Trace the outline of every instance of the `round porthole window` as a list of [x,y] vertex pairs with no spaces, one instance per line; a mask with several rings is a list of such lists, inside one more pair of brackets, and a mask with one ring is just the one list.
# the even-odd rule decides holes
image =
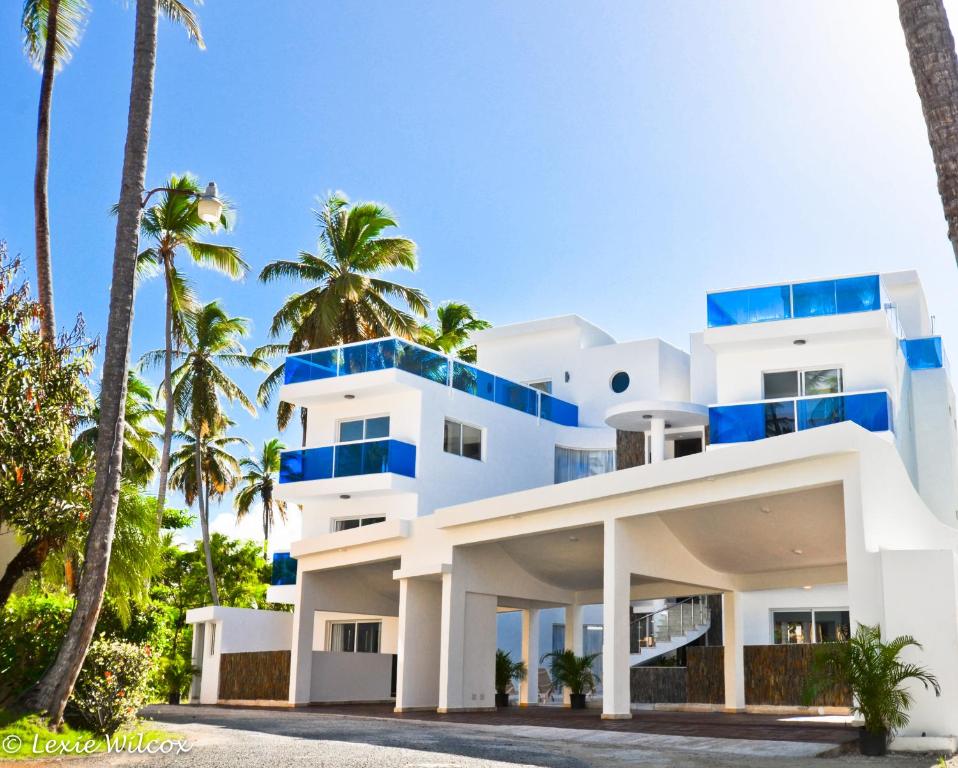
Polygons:
[[624,392],[628,387],[630,383],[629,375],[623,371],[619,371],[613,375],[610,381],[610,386],[613,392],[618,393]]

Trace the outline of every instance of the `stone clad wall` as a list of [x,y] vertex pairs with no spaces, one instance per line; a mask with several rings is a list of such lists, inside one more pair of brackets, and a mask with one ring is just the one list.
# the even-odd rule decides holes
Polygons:
[[261,651],[241,653],[222,653],[220,661],[219,700],[287,700],[289,696],[290,651]]

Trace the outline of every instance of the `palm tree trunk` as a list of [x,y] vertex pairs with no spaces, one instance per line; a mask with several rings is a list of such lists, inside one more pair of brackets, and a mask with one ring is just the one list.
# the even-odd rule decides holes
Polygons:
[[50,141],[50,121],[56,62],[55,53],[57,38],[57,20],[59,0],[48,0],[47,30],[44,51],[37,126],[35,175],[34,182],[35,239],[37,286],[39,301],[43,311],[40,321],[41,338],[51,344],[55,339],[55,334],[48,199],[48,176]]
[[174,409],[172,387],[172,350],[173,323],[172,288],[170,269],[170,265],[164,256],[164,271],[166,282],[165,351],[164,368],[164,393],[165,405],[164,428],[159,471],[159,484],[157,494],[157,515],[161,527],[163,517],[168,479],[172,434],[174,422]]
[[220,605],[211,553],[208,511],[208,497],[204,495],[204,488],[202,468],[202,440],[197,435],[194,460],[197,488],[197,497],[203,542],[204,554],[212,602],[216,606]]
[[912,70],[921,104],[938,180],[938,188],[948,229],[948,235],[958,261],[958,59],[943,0],[898,0],[899,13]]
[[66,634],[55,659],[39,681],[20,698],[19,707],[33,712],[45,712],[51,723],[59,724],[92,639],[104,597],[119,497],[128,366],[132,320],[135,269],[141,208],[141,196],[144,189],[149,142],[156,57],[158,0],[137,0],[131,90],[116,232],[109,315],[103,364],[100,417],[95,455],[95,476],[91,517],[84,562],[79,584],[76,605]]

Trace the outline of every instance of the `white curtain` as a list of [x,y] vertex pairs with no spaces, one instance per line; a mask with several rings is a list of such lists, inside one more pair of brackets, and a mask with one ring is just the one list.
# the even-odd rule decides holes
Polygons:
[[559,483],[608,472],[615,471],[615,450],[581,450],[559,446],[555,446],[555,482]]

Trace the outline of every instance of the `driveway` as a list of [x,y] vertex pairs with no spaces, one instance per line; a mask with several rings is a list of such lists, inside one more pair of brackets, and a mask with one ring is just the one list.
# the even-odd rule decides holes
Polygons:
[[[124,754],[102,755],[81,762],[90,766],[165,765],[169,764],[231,768],[297,766],[366,768],[515,768],[519,765],[546,766],[557,768],[665,768],[701,765],[719,768],[849,768],[856,765],[932,768],[938,764],[933,757],[892,756],[880,761],[856,756],[816,757],[828,744],[792,741],[772,741],[544,727],[523,725],[514,726],[388,718],[311,711],[193,706],[156,706],[145,712],[157,725],[191,742],[189,754],[147,755]],[[948,765],[958,768],[958,759]]]

